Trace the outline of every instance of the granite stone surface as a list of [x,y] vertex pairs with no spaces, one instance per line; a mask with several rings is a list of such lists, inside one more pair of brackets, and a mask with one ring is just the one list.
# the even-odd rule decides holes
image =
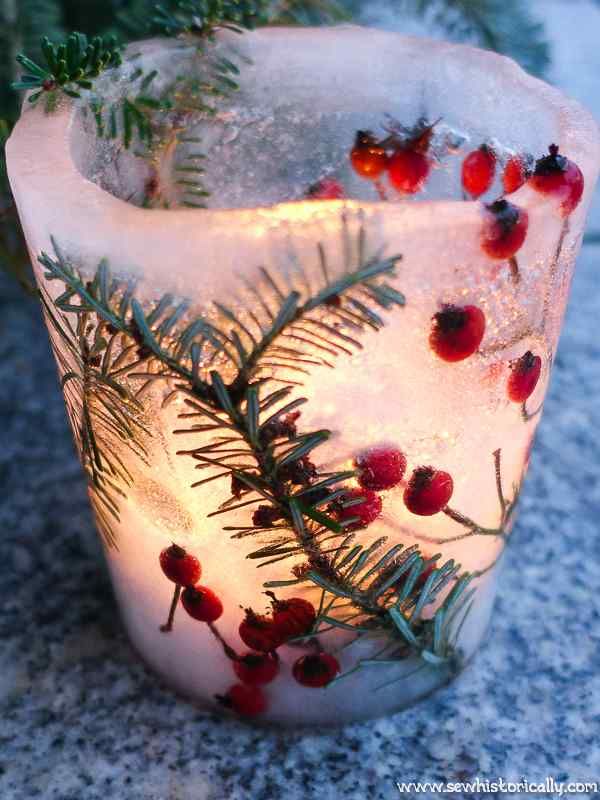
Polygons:
[[[481,652],[457,682],[401,715],[334,731],[299,733],[252,728],[232,720],[204,715],[166,689],[136,658],[120,624],[92,521],[37,303],[26,298],[6,277],[0,282],[0,800],[339,800],[388,800],[401,797],[440,798],[440,792],[399,794],[395,781],[546,780],[600,781],[600,288],[600,246],[587,245],[583,251],[514,537],[508,550],[492,625]],[[592,2],[536,1],[531,4],[545,13],[555,52],[554,79],[600,111],[591,65],[600,65],[597,35],[600,11]],[[456,797],[513,797],[513,792],[464,793]],[[592,214],[592,228],[600,229],[600,203]]]

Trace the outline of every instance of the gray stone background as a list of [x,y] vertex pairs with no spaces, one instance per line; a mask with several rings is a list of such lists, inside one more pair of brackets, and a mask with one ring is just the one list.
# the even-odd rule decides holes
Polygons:
[[[279,800],[337,800],[384,800],[400,797],[394,781],[518,778],[600,781],[600,478],[600,358],[598,274],[600,247],[591,243],[584,247],[514,541],[509,551],[493,622],[484,649],[457,683],[399,716],[327,733],[284,733],[250,728],[231,720],[204,716],[163,688],[134,655],[123,632],[100,555],[37,304],[0,276],[0,531],[0,800]],[[550,78],[599,113],[600,6],[587,0],[532,2],[544,14],[553,46],[554,65]],[[596,203],[589,230],[600,232],[600,205]],[[511,793],[454,796],[511,797]]]

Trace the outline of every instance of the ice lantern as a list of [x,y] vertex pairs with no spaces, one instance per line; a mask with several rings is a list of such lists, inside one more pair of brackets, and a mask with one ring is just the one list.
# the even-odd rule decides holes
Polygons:
[[[332,29],[265,29],[239,36],[225,35],[201,54],[187,41],[151,41],[134,47],[121,70],[106,74],[96,86],[104,105],[84,97],[46,112],[43,99],[25,110],[8,145],[10,178],[31,253],[67,406],[122,617],[136,650],[172,687],[206,707],[285,724],[335,724],[399,710],[452,678],[473,655],[490,617],[499,560],[508,541],[560,331],[572,271],[596,177],[599,151],[596,124],[583,109],[499,55],[352,26]],[[240,67],[239,90],[218,100],[217,114],[209,118],[195,100],[224,55]],[[138,110],[154,130],[154,141],[123,146],[122,109],[144,93],[172,104]]]

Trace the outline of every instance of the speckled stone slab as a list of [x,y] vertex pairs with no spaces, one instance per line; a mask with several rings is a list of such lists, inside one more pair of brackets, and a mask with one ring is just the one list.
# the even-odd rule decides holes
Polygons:
[[3,593],[0,614],[0,799],[5,800],[270,800],[335,800],[386,800],[400,796],[395,781],[544,778],[600,780],[600,360],[598,268],[600,248],[586,247],[581,257],[572,300],[514,540],[509,549],[493,624],[483,650],[457,683],[401,715],[332,732],[284,733],[245,726],[234,721],[206,716],[172,694],[138,661],[123,633],[101,559],[38,308],[5,278],[0,278],[0,413],[3,431],[0,452],[0,585]]

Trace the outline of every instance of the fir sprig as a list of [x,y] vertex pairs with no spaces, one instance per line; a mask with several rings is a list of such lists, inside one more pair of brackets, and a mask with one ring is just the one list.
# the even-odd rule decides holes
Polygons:
[[70,34],[64,43],[55,44],[46,37],[42,38],[41,49],[45,62],[42,66],[22,53],[16,56],[18,63],[27,70],[18,81],[11,84],[14,90],[36,90],[29,97],[29,102],[34,103],[45,93],[52,94],[60,91],[71,97],[77,98],[81,96],[79,89],[88,90],[92,88],[94,79],[107,69],[120,66],[122,62],[121,49],[114,37],[94,37],[90,42],[84,34],[76,32]]
[[[103,264],[92,283],[84,283],[57,248],[56,257],[40,256],[48,280],[61,280],[66,289],[57,302],[59,309],[79,315],[92,313],[162,367],[156,372],[130,372],[130,379],[174,379],[177,390],[187,396],[188,412],[181,416],[199,421],[184,432],[211,434],[209,443],[184,453],[212,474],[198,483],[229,477],[232,481],[232,496],[214,515],[254,505],[253,525],[229,530],[238,538],[274,533],[275,537],[247,556],[263,566],[298,556],[304,561],[294,568],[292,580],[267,583],[269,587],[305,582],[321,591],[320,607],[312,636],[337,627],[359,636],[372,635],[389,637],[394,660],[417,651],[428,664],[451,664],[456,655],[452,638],[453,625],[465,602],[465,590],[470,580],[452,560],[438,567],[438,556],[425,560],[415,548],[385,547],[385,538],[366,546],[355,542],[357,534],[349,531],[356,518],[340,518],[335,508],[352,505],[347,496],[348,472],[324,473],[312,462],[321,444],[331,436],[329,431],[298,432],[290,415],[306,400],[292,397],[294,383],[265,391],[269,378],[260,375],[266,356],[301,319],[324,324],[328,314],[340,315],[337,328],[352,325],[355,334],[368,324],[376,329],[384,322],[366,301],[387,309],[401,306],[404,298],[380,277],[393,274],[398,257],[365,259],[365,236],[361,227],[354,250],[359,259],[337,278],[330,277],[326,258],[323,263],[324,286],[304,298],[296,288],[285,294],[268,272],[264,277],[271,295],[257,294],[268,325],[252,310],[257,333],[229,309],[217,306],[223,318],[233,326],[228,331],[204,316],[186,320],[187,308],[167,296],[146,312],[136,300],[130,287],[119,286]],[[219,356],[237,370],[227,384],[216,369],[203,370],[200,365]],[[430,620],[423,613],[451,583],[453,587]],[[357,289],[365,296],[357,303],[351,302]],[[288,353],[292,366],[300,355]],[[244,346],[243,338],[255,342],[252,348]],[[319,258],[324,259],[324,249],[319,245]],[[344,309],[352,312],[344,319]],[[382,655],[390,655],[387,645]]]
[[[100,531],[108,546],[116,546],[117,540],[114,524],[120,520],[120,502],[126,495],[125,490],[133,483],[133,475],[119,454],[124,449],[137,460],[148,464],[145,441],[152,435],[141,419],[142,406],[138,398],[140,393],[132,391],[128,376],[149,359],[134,343],[123,342],[119,332],[100,320],[88,304],[79,302],[68,292],[52,301],[43,289],[40,295],[53,349],[61,374],[61,382],[68,416],[88,481],[89,493]],[[89,284],[89,291],[108,294],[110,290],[104,282],[104,273],[101,267],[94,281]],[[71,322],[76,307],[75,325]]]
[[200,36],[210,36],[217,28],[228,29],[239,33],[244,29],[250,29],[267,20],[266,14],[269,4],[268,0],[165,0],[154,5],[151,24],[157,32],[171,36],[175,36],[186,33],[196,34]]
[[140,69],[136,69],[128,79],[129,90],[125,96],[116,102],[106,105],[101,95],[94,96],[89,103],[96,122],[97,134],[100,138],[112,139],[121,138],[125,149],[129,149],[135,139],[148,148],[152,145],[157,132],[155,116],[157,112],[168,112],[174,107],[167,91],[156,97],[152,92],[152,84],[159,73],[155,70],[145,73]]

